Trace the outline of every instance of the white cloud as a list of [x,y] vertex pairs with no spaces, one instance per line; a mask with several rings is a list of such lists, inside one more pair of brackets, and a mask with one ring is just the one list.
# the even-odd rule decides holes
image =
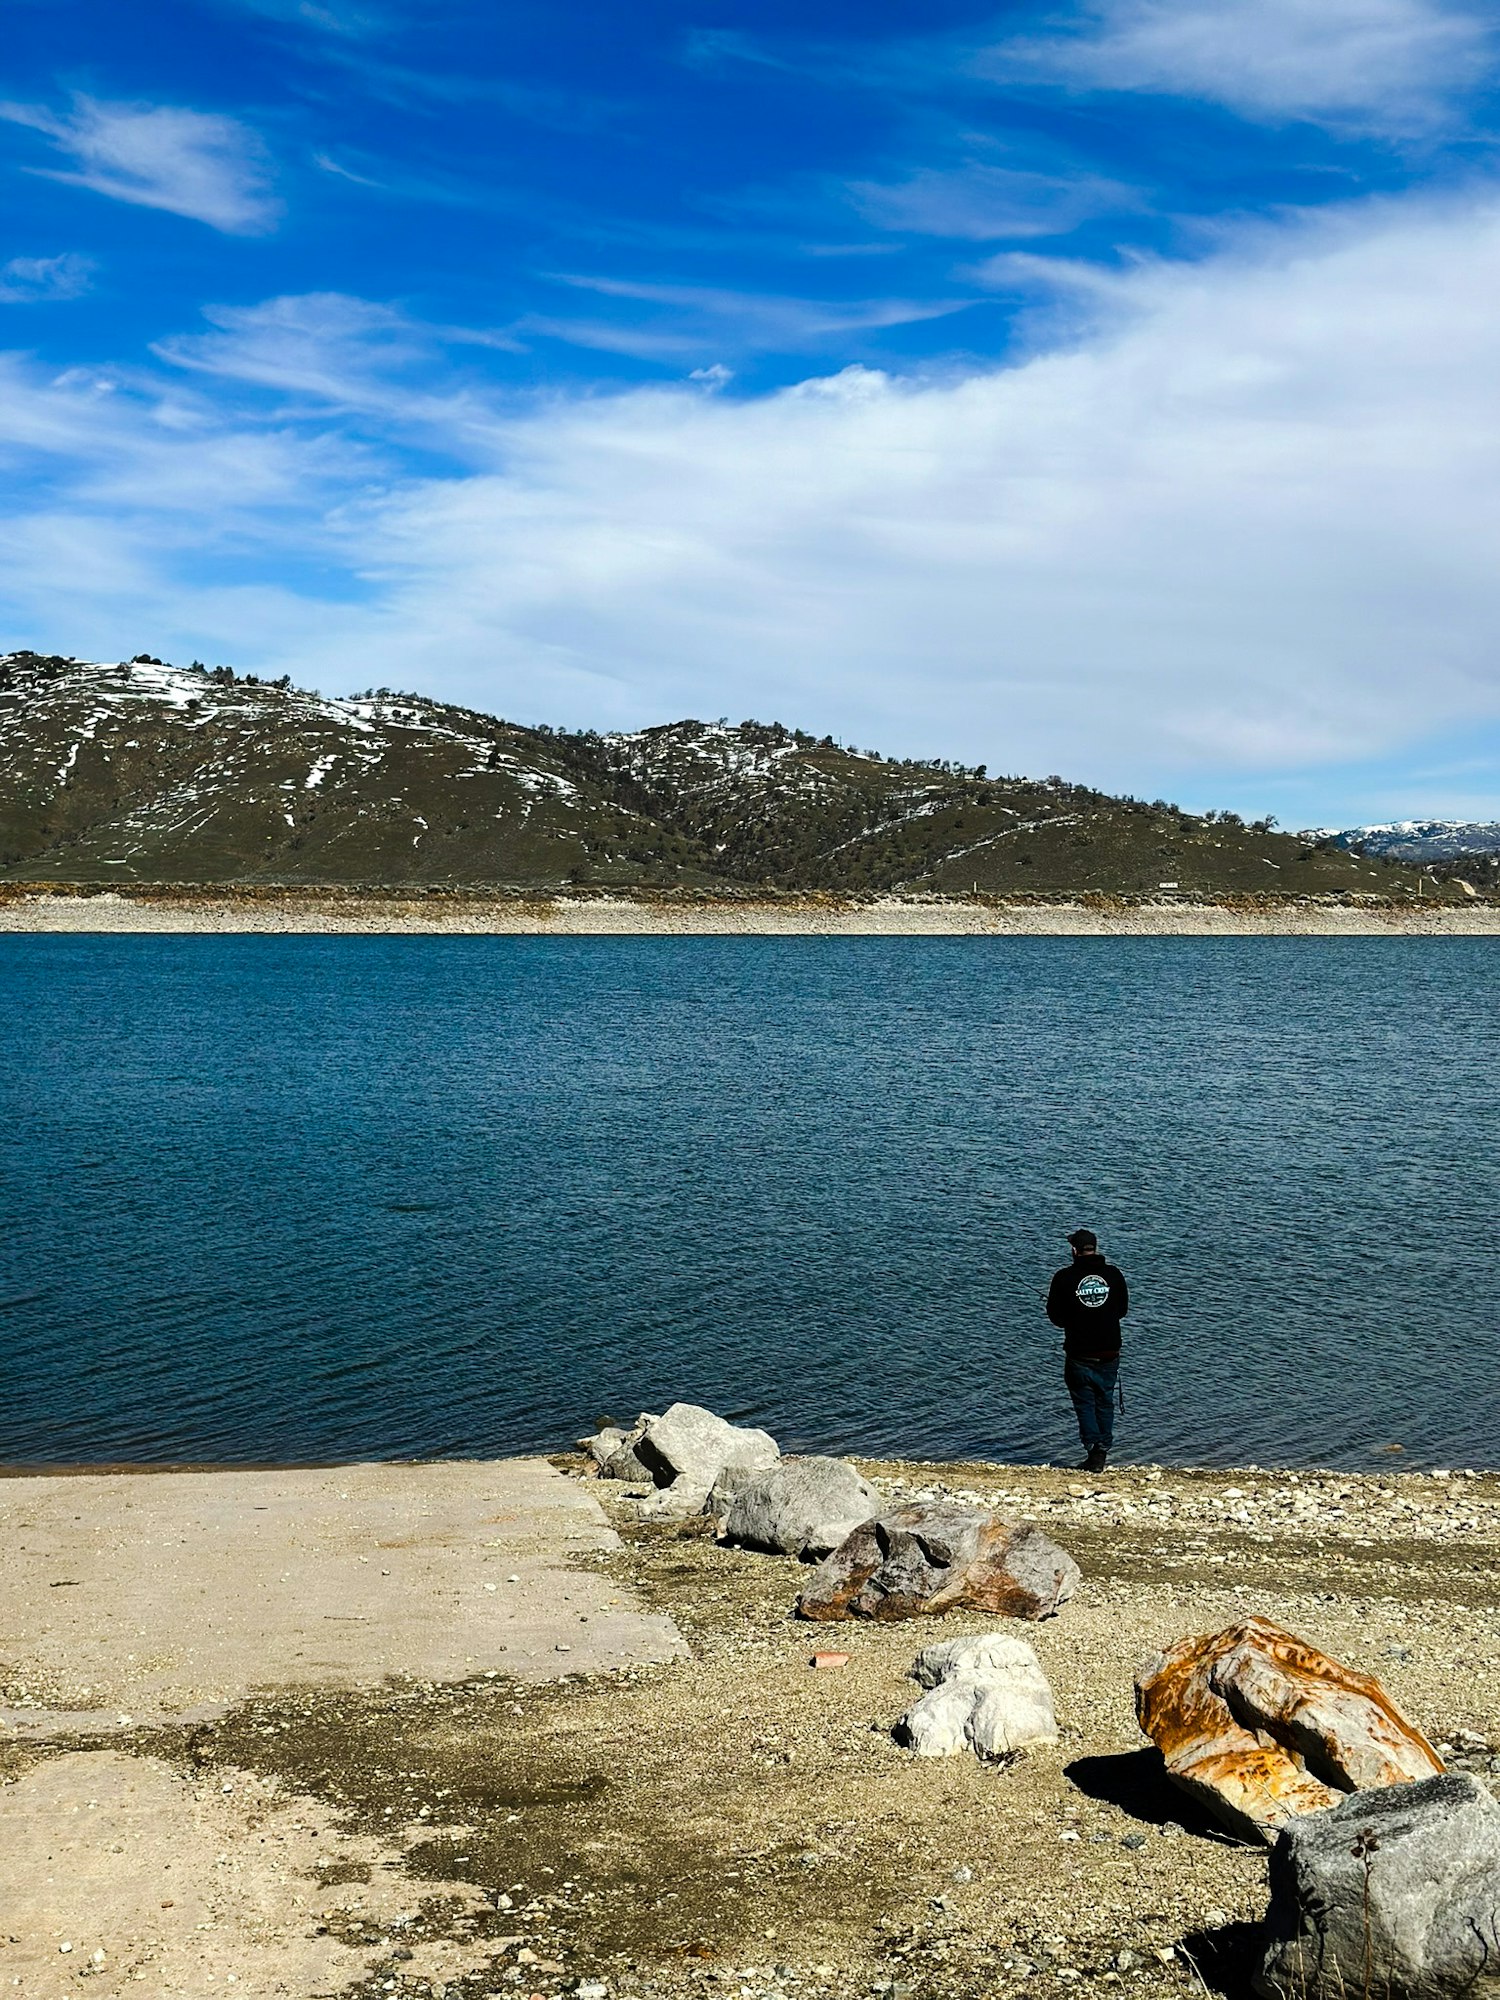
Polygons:
[[[277,305],[265,322],[220,327],[215,376],[196,370],[178,400],[128,384],[48,383],[17,365],[1,399],[0,450],[31,479],[49,458],[62,471],[0,534],[5,628],[72,652],[136,642],[338,685],[419,685],[518,715],[624,725],[691,712],[772,714],[896,749],[960,753],[1000,769],[1060,770],[1130,789],[1219,793],[1238,780],[1402,755],[1407,743],[1500,725],[1500,583],[1491,528],[1500,506],[1500,204],[1489,195],[1443,208],[1408,201],[1260,232],[1195,265],[1140,266],[1083,301],[1092,323],[1019,364],[918,381],[852,369],[769,396],[704,395],[702,385],[539,400],[517,410],[442,376],[424,390],[434,433],[475,462],[467,474],[401,479],[395,454],[342,460],[336,436],[354,376],[372,413],[400,410],[416,331],[382,332],[384,308]],[[251,377],[322,399],[321,416],[262,430],[242,406]],[[255,347],[272,325],[295,327],[294,362]],[[196,498],[165,519],[151,488]]]
[[1077,34],[1013,40],[987,52],[976,65],[982,73],[1008,78],[1030,74],[1091,89],[1158,92],[1211,100],[1252,118],[1328,117],[1409,128],[1438,118],[1451,95],[1479,80],[1493,56],[1493,28],[1480,14],[1442,0],[1099,0],[1084,9]]
[[64,184],[84,187],[109,197],[195,219],[230,234],[258,234],[273,228],[281,208],[271,195],[269,164],[258,135],[232,117],[169,106],[103,101],[76,95],[70,113],[63,116],[36,105],[0,104],[0,118],[41,132],[77,164],[72,171],[35,169]]
[[1357,224],[1312,223],[1195,267],[1149,267],[1125,277],[1073,348],[959,380],[902,383],[862,369],[753,402],[664,390],[549,405],[505,429],[505,470],[413,488],[358,513],[350,528],[380,577],[386,648],[484,699],[570,671],[606,670],[621,690],[608,721],[694,710],[799,713],[888,742],[979,746],[992,764],[1102,771],[1121,784],[1146,768],[1253,768],[1371,755],[1462,716],[1500,716],[1500,586],[1488,527],[1500,502],[1500,211],[1372,210]]
[[14,257],[0,267],[0,303],[27,303],[74,299],[90,290],[94,266],[92,261],[75,253],[62,253],[51,257]]

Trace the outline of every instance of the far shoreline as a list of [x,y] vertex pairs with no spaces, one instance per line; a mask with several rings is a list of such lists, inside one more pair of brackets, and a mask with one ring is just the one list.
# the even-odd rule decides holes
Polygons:
[[1134,937],[1301,936],[1313,937],[1500,936],[1500,902],[1411,904],[1383,900],[1076,896],[1071,898],[792,895],[713,895],[690,892],[482,891],[459,889],[139,885],[115,889],[12,882],[0,885],[0,933],[621,936]]

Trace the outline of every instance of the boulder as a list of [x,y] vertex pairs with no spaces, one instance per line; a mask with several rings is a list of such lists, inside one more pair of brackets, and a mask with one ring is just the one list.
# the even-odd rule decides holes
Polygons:
[[576,1440],[577,1448],[592,1458],[596,1466],[602,1467],[623,1441],[626,1435],[624,1430],[616,1426],[606,1426],[595,1435],[582,1437]]
[[643,1412],[629,1432],[609,1425],[593,1437],[579,1440],[580,1448],[586,1451],[599,1468],[599,1476],[647,1485],[655,1484],[653,1472],[638,1455],[636,1449],[647,1428],[659,1419]]
[[647,1420],[632,1448],[660,1491],[650,1504],[653,1511],[678,1517],[702,1513],[716,1481],[727,1467],[758,1469],[773,1465],[781,1456],[774,1440],[763,1430],[737,1427],[700,1406],[676,1402],[661,1416]]
[[930,1690],[901,1719],[894,1733],[920,1756],[950,1755],[969,1749],[984,1758],[1009,1756],[1035,1743],[1056,1741],[1058,1732],[1051,1690],[1033,1647],[1021,1639],[998,1633],[947,1642],[925,1649],[915,1660],[911,1676]]
[[735,1465],[720,1475],[710,1496],[707,1510],[720,1516],[723,1538],[750,1547],[817,1560],[841,1544],[854,1529],[879,1511],[881,1498],[851,1463],[832,1457],[790,1456],[763,1470]]
[[1468,1775],[1451,1774],[1347,1797],[1331,1809],[1294,1820],[1280,1833],[1270,1858],[1267,1948],[1253,1985],[1269,2000],[1348,2000],[1374,1994],[1382,2000],[1493,2000],[1500,1991],[1500,1807],[1480,1783]]
[[699,1406],[676,1402],[663,1415],[642,1414],[628,1432],[610,1426],[579,1444],[597,1461],[601,1476],[654,1486],[658,1491],[648,1503],[654,1512],[683,1517],[702,1512],[715,1479],[729,1466],[764,1468],[779,1459],[779,1449],[766,1432],[734,1426]]
[[1442,1763],[1421,1733],[1403,1718],[1379,1682],[1337,1662],[1268,1621],[1253,1617],[1215,1634],[1187,1636],[1142,1666],[1136,1680],[1136,1708],[1142,1730],[1161,1749],[1169,1776],[1238,1834],[1270,1841],[1280,1827],[1302,1814],[1324,1810],[1350,1792],[1410,1783],[1442,1773]]
[[1081,1574],[1072,1559],[1033,1524],[1008,1522],[988,1512],[948,1505],[915,1503],[891,1509],[860,1525],[825,1559],[798,1599],[797,1614],[811,1620],[836,1620],[857,1617],[888,1620],[937,1615],[957,1608],[1034,1620],[1052,1615],[1073,1592]]

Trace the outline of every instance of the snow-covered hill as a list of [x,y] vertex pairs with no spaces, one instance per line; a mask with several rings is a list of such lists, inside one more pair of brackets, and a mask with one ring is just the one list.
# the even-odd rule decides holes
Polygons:
[[1342,848],[1413,864],[1429,864],[1500,853],[1500,823],[1428,820],[1406,820],[1340,830],[1329,829],[1307,837],[1327,840]]

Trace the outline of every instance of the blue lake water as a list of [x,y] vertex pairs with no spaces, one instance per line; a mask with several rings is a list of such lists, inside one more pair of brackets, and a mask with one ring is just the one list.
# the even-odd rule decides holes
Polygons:
[[0,1461],[285,1461],[496,1453],[563,1446],[598,1419],[687,1398],[768,1427],[789,1447],[1071,1462],[1077,1445],[1040,1296],[1071,1226],[1092,1225],[1132,1282],[1120,1456],[1197,1463],[1500,1464],[1500,948],[1488,940],[175,937],[12,936],[0,939],[0,1367]]

